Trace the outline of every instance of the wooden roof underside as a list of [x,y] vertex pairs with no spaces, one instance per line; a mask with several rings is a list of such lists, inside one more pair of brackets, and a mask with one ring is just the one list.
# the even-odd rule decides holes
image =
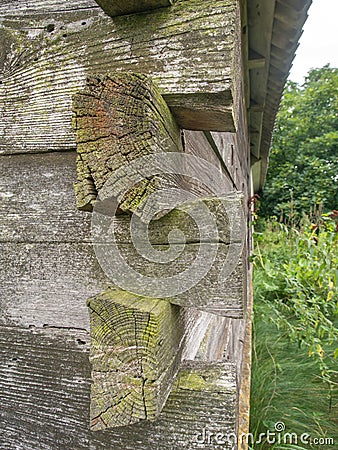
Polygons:
[[247,33],[246,51],[247,67],[247,98],[249,102],[249,115],[251,146],[251,156],[253,167],[254,189],[258,192],[262,187],[266,177],[272,134],[276,116],[284,88],[298,44],[299,39],[302,33],[302,28],[307,16],[307,12],[313,0],[246,0],[247,6],[247,17],[243,17]]

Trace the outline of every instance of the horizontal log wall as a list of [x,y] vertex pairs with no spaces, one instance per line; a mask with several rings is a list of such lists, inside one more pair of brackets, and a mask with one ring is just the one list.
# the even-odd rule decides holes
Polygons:
[[[129,450],[136,450],[187,448],[206,448],[203,438],[203,432],[229,434],[234,438],[236,420],[237,396],[236,369],[233,363],[204,364],[190,363],[182,368],[166,405],[158,420],[154,422],[146,422],[95,433],[89,431],[90,373],[88,354],[89,335],[85,331],[48,329],[23,329],[12,327],[0,327],[0,381],[2,417],[0,428],[0,447],[29,450],[42,449],[102,450],[108,448],[119,448]],[[224,449],[224,444],[217,445],[214,441],[214,449]]]
[[[181,127],[192,129],[234,131],[238,120],[235,97],[240,81],[240,63],[235,53],[235,43],[240,23],[237,0],[207,2],[200,0],[179,0],[170,8],[163,8],[148,14],[123,16],[112,19],[104,14],[99,7],[78,9],[77,2],[71,2],[56,11],[53,5],[43,13],[38,6],[30,15],[16,7],[20,2],[12,2],[3,13],[4,17],[1,27],[1,42],[5,50],[4,55],[0,61],[0,137],[0,153],[54,151],[75,148],[74,132],[71,128],[71,96],[85,85],[86,76],[114,70],[150,74],[159,87]],[[73,11],[69,10],[72,3]]]
[[[13,1],[1,0],[0,13],[3,17],[0,32],[0,131],[1,172],[0,233],[1,282],[2,286],[0,329],[0,389],[4,392],[0,430],[0,447],[32,450],[37,448],[98,449],[108,448],[141,449],[204,448],[203,433],[235,433],[238,423],[236,415],[242,356],[243,325],[237,334],[236,325],[244,320],[212,315],[192,308],[187,317],[195,320],[190,340],[182,348],[182,359],[193,359],[202,340],[197,362],[183,367],[158,419],[103,432],[90,433],[91,369],[89,361],[90,331],[86,299],[111,287],[111,282],[95,259],[90,232],[91,213],[76,210],[73,184],[76,180],[75,134],[71,127],[71,96],[85,85],[87,75],[113,71],[146,73],[155,80],[181,126],[207,131],[183,131],[183,151],[212,162],[224,179],[224,193],[243,191],[247,201],[248,153],[246,125],[241,104],[241,71],[237,46],[239,29],[237,1],[205,2],[201,0],[177,1],[175,5],[144,14],[114,18],[107,17],[94,1]],[[247,250],[244,245],[244,252],[229,286],[214,284],[221,267],[216,265],[189,296],[176,301],[185,305],[192,296],[202,310],[212,297],[212,312],[238,318],[244,315],[246,292]],[[157,247],[167,248],[167,232],[175,221],[182,222],[187,239],[187,252],[176,267],[172,265],[172,273],[189,265],[197,247],[195,231],[178,211],[162,219],[160,232],[154,228],[150,237]],[[202,245],[219,246],[219,253],[225,255],[229,244],[229,233],[222,214],[215,214],[221,232],[218,241],[208,240]],[[126,240],[127,217],[121,216],[114,221],[120,248],[134,260],[134,252]],[[190,184],[190,189],[200,196],[208,197],[211,192],[202,186]],[[229,362],[216,365],[205,363],[225,360]],[[147,266],[138,262],[138,270],[147,270]],[[212,448],[225,448],[213,442]]]
[[[27,374],[20,372],[16,375],[17,383],[9,387],[13,377],[6,371],[6,402],[24,401],[18,392],[24,390],[32,403],[23,402],[22,409],[17,407],[16,419],[20,424],[8,436],[8,430],[13,430],[13,424],[10,417],[14,417],[10,406],[5,408],[6,419],[3,423],[5,443],[23,441],[26,449],[36,448],[36,431],[47,447],[54,441],[61,445],[72,445],[76,448],[87,448],[92,439],[96,448],[100,448],[100,440],[87,435],[88,418],[84,410],[89,407],[89,374],[84,378],[53,386],[50,397],[45,392],[56,366],[68,371],[63,376],[68,381],[70,366],[77,371],[73,352],[81,352],[82,367],[89,371],[88,358],[89,334],[88,314],[85,304],[86,298],[108,286],[109,282],[96,261],[90,242],[90,214],[76,211],[72,185],[75,178],[75,153],[58,153],[42,155],[24,155],[2,156],[1,161],[3,187],[2,217],[5,225],[1,240],[4,294],[1,299],[3,315],[1,319],[4,324],[20,324],[31,328],[21,329],[4,327],[4,333],[14,333],[14,339],[23,333],[27,338],[26,345],[22,339],[18,345],[13,340],[1,345],[2,350],[8,345],[12,356],[4,355],[5,367],[18,357],[19,365],[14,365],[19,371],[22,364],[29,369],[34,379],[38,377],[40,385],[26,383]],[[222,359],[228,341],[228,329],[218,330],[213,336],[213,347],[217,341],[218,351],[209,351],[208,360]],[[158,243],[168,236],[167,232],[171,227],[171,213],[160,220],[164,225],[159,236],[156,227],[151,232],[151,239]],[[116,222],[117,235],[122,243],[126,241],[126,217],[117,217]],[[73,425],[72,438],[61,429],[65,420],[69,420]],[[187,221],[182,221],[186,228],[185,233],[193,242],[197,237]],[[36,427],[34,420],[49,424],[53,420],[48,432]],[[228,229],[219,227],[221,240],[226,243],[229,239]],[[61,392],[73,400],[61,405],[57,399]],[[226,218],[218,213],[215,217],[218,224],[226,223]],[[29,351],[35,361],[30,363],[26,351],[15,350],[16,346]],[[114,434],[109,438],[125,444],[121,436]],[[44,367],[47,359],[50,372],[46,376]],[[26,423],[27,409],[34,418]],[[193,354],[191,350],[185,351],[185,358],[191,358]],[[168,423],[158,425],[164,434]],[[87,393],[77,407],[78,397]],[[196,439],[197,429],[193,435],[184,439]],[[48,340],[55,333],[54,344]],[[67,366],[64,360],[70,352]],[[35,343],[35,335],[42,338]],[[202,324],[209,323],[204,317]],[[56,413],[55,404],[59,405]],[[109,439],[105,436],[104,443]],[[81,395],[78,382],[81,386]]]
[[[54,324],[87,328],[85,302],[88,297],[106,288],[112,282],[98,265],[91,243],[90,228],[91,214],[76,211],[73,189],[75,178],[75,155],[71,153],[42,155],[17,155],[1,157],[1,183],[3,199],[0,206],[2,227],[0,238],[4,290],[1,299],[3,308],[16,324],[24,310],[23,323],[33,325]],[[178,295],[174,302],[183,306],[194,306],[210,312],[235,317],[242,317],[246,293],[246,265],[245,256],[235,265],[233,274],[225,283],[217,281],[225,260],[230,243],[240,251],[242,245],[240,233],[244,226],[240,198],[225,197],[218,206],[216,199],[205,204],[213,215],[219,235],[217,240],[205,233],[201,245],[197,244],[201,238],[193,221],[188,221],[185,212],[174,212],[162,218],[158,228],[155,222],[150,228],[150,243],[157,245],[157,251],[167,247],[169,231],[178,226],[184,234],[187,244],[184,253],[171,263],[160,265],[141,258],[130,241],[128,217],[118,217],[115,221],[115,234],[122,255],[137,272],[155,277],[172,276],[189,268],[200,249],[206,252],[209,245],[212,252],[215,247],[215,261],[210,262],[211,272],[189,291]],[[230,239],[228,218],[224,207],[233,209],[233,224],[239,229],[234,234],[238,240]],[[109,235],[105,234],[105,247],[109,255]],[[205,272],[204,262],[196,271]]]

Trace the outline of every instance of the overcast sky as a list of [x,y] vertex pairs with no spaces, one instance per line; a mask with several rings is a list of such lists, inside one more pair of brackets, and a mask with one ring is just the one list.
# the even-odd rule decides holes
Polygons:
[[304,26],[304,31],[299,44],[290,74],[289,79],[303,84],[304,78],[310,69],[321,67],[328,63],[333,67],[338,67],[338,28],[337,24],[338,16],[338,0],[314,0],[309,10],[309,16]]

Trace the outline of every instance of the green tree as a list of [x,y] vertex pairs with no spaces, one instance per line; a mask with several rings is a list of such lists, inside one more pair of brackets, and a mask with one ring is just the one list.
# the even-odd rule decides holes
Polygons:
[[327,66],[311,70],[302,86],[288,81],[282,101],[275,128],[267,178],[262,197],[261,214],[265,216],[277,215],[277,217],[294,215],[300,216],[302,212],[309,213],[310,209],[316,205],[322,205],[325,211],[338,209],[338,192],[337,188],[338,170],[338,69]]

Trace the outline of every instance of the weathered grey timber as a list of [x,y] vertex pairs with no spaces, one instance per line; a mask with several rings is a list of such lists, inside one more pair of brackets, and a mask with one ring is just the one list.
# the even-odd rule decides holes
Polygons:
[[[81,212],[76,209],[73,184],[76,180],[76,152],[62,152],[62,153],[10,155],[0,156],[0,215],[1,219],[0,242],[54,243],[93,242],[90,230],[92,215],[86,212]],[[240,242],[240,232],[246,228],[244,198],[240,193],[233,193],[220,198],[204,198],[184,204],[161,218],[157,225],[156,221],[149,222],[147,230],[138,219],[134,217],[138,230],[140,226],[144,232],[136,234],[138,241],[144,242],[147,234],[151,244],[168,244],[169,232],[176,228],[182,232],[187,243],[200,242],[221,242],[226,244],[230,243],[229,214],[231,214],[234,230],[235,242]],[[107,230],[106,241],[110,240],[109,232],[114,231],[114,239],[120,243],[130,243],[130,216],[123,214],[110,219],[102,215],[102,220],[113,220],[113,226]],[[206,207],[218,233],[217,239],[213,238],[212,223],[203,227],[203,237],[199,236],[198,226],[188,213],[197,212],[202,205]],[[211,221],[204,220],[205,226]],[[184,240],[176,240],[178,244]]]
[[[75,186],[78,209],[92,210],[96,198],[104,184],[115,171],[123,167],[127,168],[133,160],[148,155],[166,152],[183,152],[180,132],[167,105],[163,99],[156,85],[152,82],[151,78],[141,74],[116,73],[99,77],[95,77],[87,79],[86,89],[73,97],[73,110],[75,114],[73,125],[76,131],[77,153],[77,172],[78,180]],[[155,176],[145,179],[135,185],[125,193],[120,193],[119,208],[124,211],[129,211],[141,215],[148,196],[157,189],[172,188],[179,186],[174,176],[167,175]]]
[[0,282],[2,289],[2,294],[0,298],[0,323],[41,327],[45,325],[63,327],[80,328],[89,330],[89,321],[88,312],[85,304],[88,297],[96,294],[107,288],[111,283],[100,267],[90,244],[64,243],[0,243]]
[[234,188],[234,184],[233,180],[228,172],[228,168],[223,167],[220,159],[218,153],[218,149],[214,146],[210,144],[212,144],[206,135],[206,132],[200,131],[182,130],[182,133],[185,153],[194,155],[196,157],[204,159],[216,167],[214,169],[224,174],[224,177],[228,179],[224,188],[226,192],[231,192]]
[[141,11],[149,11],[149,10],[172,5],[176,0],[96,0],[97,2],[107,14],[113,17],[119,15],[128,14]]
[[[85,302],[88,297],[100,292],[111,284],[111,280],[104,274],[97,261],[91,244],[93,239],[90,233],[91,214],[76,210],[72,184],[75,179],[75,153],[1,156],[0,161],[0,172],[1,200],[0,204],[1,224],[0,232],[1,250],[0,254],[2,295],[0,302],[3,314],[0,320],[4,323],[41,326],[47,324],[58,326],[70,326],[88,329],[88,320]],[[213,248],[219,243],[223,244],[218,252],[224,258],[227,246],[230,242],[230,232],[227,211],[233,213],[234,243],[240,245],[240,230],[246,226],[241,215],[242,199],[240,194],[233,194],[221,199],[201,199],[202,204],[207,207],[215,226],[210,225],[203,228],[203,237],[199,232],[195,222],[189,215],[194,209],[194,203],[181,206],[182,210],[175,210],[148,226],[148,238],[159,252],[168,242],[169,233],[177,227],[183,233],[187,247],[184,256],[170,265],[170,274],[176,273],[187,266],[197,253],[198,243],[202,241],[205,251],[210,244]],[[227,304],[225,287],[221,284],[210,290],[212,278],[217,278],[221,262],[214,267],[208,278],[200,282],[204,285],[203,291],[195,297],[206,306],[209,298],[221,299],[222,310],[238,317],[242,314],[241,301],[243,294],[241,277],[246,275],[241,260],[233,278],[228,279],[233,295]],[[130,243],[130,216],[123,215],[113,219],[115,240],[123,246],[126,256],[139,261],[135,266],[144,271],[143,261]],[[145,243],[146,233],[136,235],[138,243]],[[103,236],[103,241],[109,243],[111,237],[108,233]],[[167,277],[164,265],[158,275]],[[175,247],[184,242],[180,234]],[[153,270],[150,264],[145,270]],[[213,235],[216,228],[219,236]]]
[[0,156],[0,242],[23,242],[32,243],[43,242],[47,243],[66,242],[90,242],[90,214],[80,212],[76,209],[73,185],[76,180],[76,152],[66,152],[64,153],[57,153],[25,155]]
[[171,8],[161,8],[148,14],[121,16],[113,19],[105,15],[99,8],[70,11],[70,2],[57,12],[47,4],[44,13],[29,18],[25,15],[15,14],[16,2],[12,3],[6,12],[1,27],[1,39],[5,44],[5,53],[0,62],[0,137],[0,153],[43,152],[75,148],[75,134],[71,127],[71,96],[84,86],[87,75],[112,71],[148,73],[158,85],[180,126],[192,129],[234,131],[236,119],[233,104],[234,90],[240,76],[240,63],[236,58],[235,52],[237,48],[235,34],[240,26],[238,2],[234,0],[207,2],[203,0],[179,0]]
[[246,107],[244,95],[244,87],[242,87],[242,91],[239,97],[238,116],[239,117],[237,133],[223,132],[215,132],[211,131],[210,133],[205,132],[211,145],[214,147],[221,162],[227,169],[230,175],[232,181],[237,190],[243,192],[243,193],[247,199],[249,195],[250,151],[249,140],[247,130],[248,128]]
[[200,198],[185,202],[179,205],[158,220],[153,220],[146,224],[137,217],[132,217],[126,213],[114,217],[108,214],[96,212],[95,218],[92,222],[92,241],[98,244],[116,242],[120,244],[133,243],[144,247],[148,243],[152,245],[210,243],[237,244],[244,244],[246,239],[246,220],[242,194],[234,192],[226,196],[218,198]]
[[18,18],[18,16],[26,16],[41,15],[45,16],[46,12],[51,13],[56,13],[58,14],[66,12],[72,12],[76,11],[80,12],[86,9],[99,9],[99,7],[95,1],[96,0],[67,0],[66,4],[63,0],[12,0],[1,0],[0,7],[0,16],[6,18],[10,17]]
[[233,319],[227,317],[223,317],[216,315],[212,315],[211,319],[208,326],[207,330],[201,343],[196,358],[197,360],[208,361],[215,361],[228,360],[225,355],[228,349],[229,341],[229,336],[231,327],[231,323]]
[[[2,291],[0,302],[2,314],[0,319],[2,323],[9,323],[40,326],[47,324],[56,326],[77,327],[88,329],[88,320],[85,302],[87,298],[100,292],[112,284],[111,280],[101,269],[90,244],[44,243],[1,243],[0,248],[1,269],[0,276]],[[242,257],[228,280],[223,283],[217,282],[228,250],[225,244],[188,244],[184,252],[177,261],[163,266],[142,260],[131,244],[121,244],[120,251],[133,268],[141,273],[165,277],[176,274],[187,268],[196,257],[200,247],[203,252],[214,251],[218,245],[217,257],[209,273],[196,286],[174,298],[173,302],[185,306],[196,307],[202,310],[232,317],[242,317],[246,290],[244,280],[246,269]],[[169,246],[158,246],[160,252]],[[201,272],[205,269],[200,267]]]
[[[182,276],[185,270],[192,287],[185,291],[169,298],[171,302],[182,306],[193,307],[211,313],[236,318],[242,318],[245,305],[247,262],[245,255],[245,247],[241,244],[232,244],[235,256],[239,255],[239,259],[235,261],[229,259],[226,264],[232,265],[233,271],[223,280],[221,276],[224,265],[229,252],[229,245],[218,243],[194,243],[185,245],[183,252],[181,244],[163,245],[156,245],[156,251],[161,252],[169,250],[178,255],[175,260],[160,264],[142,257],[132,244],[118,244],[119,257],[140,276],[138,292],[145,292],[140,275],[165,283],[165,279],[168,278],[168,284],[174,281],[169,277]],[[116,257],[116,247],[109,244],[102,245],[100,263],[108,277],[113,280],[118,279],[122,282],[124,277],[128,280],[128,272],[120,271],[116,264],[120,261]],[[143,248],[141,243],[138,250],[147,256],[148,247]],[[193,266],[199,255],[205,255],[204,264],[199,261]],[[100,252],[100,243],[96,247]]]
[[205,448],[224,449],[224,444],[213,442],[208,446],[207,442],[202,443],[204,430],[214,434],[218,433],[227,434],[235,433],[236,422],[237,394],[236,371],[234,363],[214,363],[210,364],[190,362],[182,367],[167,402],[158,419],[154,422],[146,421],[136,424],[93,433],[89,431],[90,377],[90,366],[88,358],[89,334],[83,331],[48,328],[40,329],[34,328],[26,329],[11,327],[0,327],[0,382],[1,402],[0,449],[17,448],[27,450],[44,449],[101,450],[105,449],[146,450],[201,449]]
[[[155,420],[161,411],[169,395],[187,344],[190,348],[189,358],[193,358],[198,349],[199,342],[194,331],[200,314],[196,311],[189,311],[170,304],[168,300],[143,298],[125,291],[110,289],[88,300],[87,304],[89,309],[91,321],[91,353],[90,360],[92,364],[91,410],[91,430],[98,430],[132,424],[143,419]],[[198,328],[202,328],[202,337],[208,324],[208,320],[199,322]],[[193,335],[195,351],[191,352],[190,340]]]

